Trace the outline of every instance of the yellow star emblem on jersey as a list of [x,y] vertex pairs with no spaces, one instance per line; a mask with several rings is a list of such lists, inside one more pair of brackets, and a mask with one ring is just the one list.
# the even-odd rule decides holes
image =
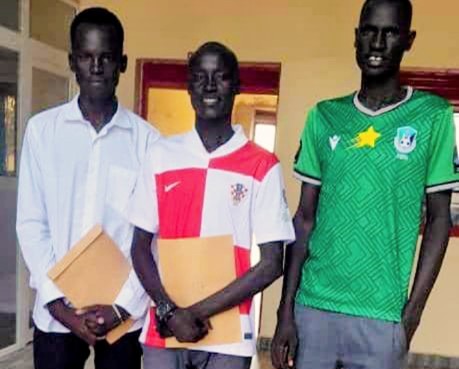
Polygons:
[[376,144],[376,142],[381,136],[381,134],[376,131],[375,131],[373,126],[371,126],[365,131],[358,133],[358,134],[355,140],[356,142],[357,143],[353,146],[357,148],[362,148],[367,147],[374,148]]

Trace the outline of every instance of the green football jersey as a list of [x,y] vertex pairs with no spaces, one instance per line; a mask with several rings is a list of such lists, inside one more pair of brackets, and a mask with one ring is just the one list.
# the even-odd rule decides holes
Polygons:
[[295,175],[302,181],[321,186],[315,226],[309,241],[310,255],[303,267],[301,283],[297,295],[297,302],[310,307],[357,316],[400,322],[402,309],[407,299],[409,282],[422,214],[424,194],[453,188],[459,185],[459,177],[455,165],[455,133],[452,108],[446,100],[431,94],[407,88],[406,98],[398,104],[373,112],[365,108],[359,101],[356,94],[319,103],[309,113],[294,166]]

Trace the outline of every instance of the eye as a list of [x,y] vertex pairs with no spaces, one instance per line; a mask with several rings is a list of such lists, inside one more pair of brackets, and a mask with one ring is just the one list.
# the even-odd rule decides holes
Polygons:
[[215,75],[215,79],[222,82],[227,81],[231,79],[231,77],[230,73],[226,72],[217,72]]
[[79,62],[86,62],[91,60],[91,55],[84,53],[78,53],[77,52],[76,57]]
[[372,29],[369,27],[363,27],[359,29],[359,34],[364,37],[368,36],[372,33]]
[[108,54],[103,54],[101,57],[101,58],[104,63],[108,63],[114,61],[115,58],[113,54],[107,53]]
[[389,29],[385,31],[386,35],[386,36],[391,37],[395,37],[399,36],[399,31],[396,29]]
[[195,83],[201,83],[205,82],[206,78],[206,75],[204,73],[198,72],[196,72],[192,74],[192,81]]

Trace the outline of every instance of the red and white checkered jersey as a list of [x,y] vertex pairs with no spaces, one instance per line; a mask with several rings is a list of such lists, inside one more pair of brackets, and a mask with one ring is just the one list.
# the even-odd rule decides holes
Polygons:
[[[236,272],[239,278],[250,269],[250,249],[254,235],[258,244],[276,241],[294,241],[294,232],[286,200],[280,165],[276,156],[257,146],[246,138],[240,126],[234,126],[235,132],[230,140],[211,153],[207,152],[196,130],[185,134],[159,140],[152,148],[147,159],[133,195],[129,211],[130,221],[138,227],[166,239],[228,235],[233,235]],[[251,299],[239,305],[242,337],[240,343],[224,345],[199,347],[200,350],[242,356],[252,356],[255,352],[254,311]],[[140,340],[148,346],[165,347],[165,342],[157,333],[155,328],[154,307],[148,314]]]

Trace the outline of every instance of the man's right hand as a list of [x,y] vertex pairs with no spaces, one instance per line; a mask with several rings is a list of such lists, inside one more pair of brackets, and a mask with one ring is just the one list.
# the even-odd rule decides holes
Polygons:
[[52,316],[73,333],[93,347],[97,341],[96,335],[91,332],[87,326],[85,320],[84,315],[80,316],[76,314],[76,310],[68,306],[64,303],[63,299],[58,299],[47,304],[48,309]]
[[272,341],[271,350],[271,357],[273,366],[278,369],[290,369],[294,367],[295,363],[295,359],[298,342],[296,325],[294,320],[293,313],[284,313],[284,316],[278,319],[275,333]]
[[210,327],[209,323],[207,321],[203,321],[189,310],[190,309],[177,308],[167,322],[167,326],[171,332],[179,342],[190,342],[194,343],[197,342],[207,335]]

